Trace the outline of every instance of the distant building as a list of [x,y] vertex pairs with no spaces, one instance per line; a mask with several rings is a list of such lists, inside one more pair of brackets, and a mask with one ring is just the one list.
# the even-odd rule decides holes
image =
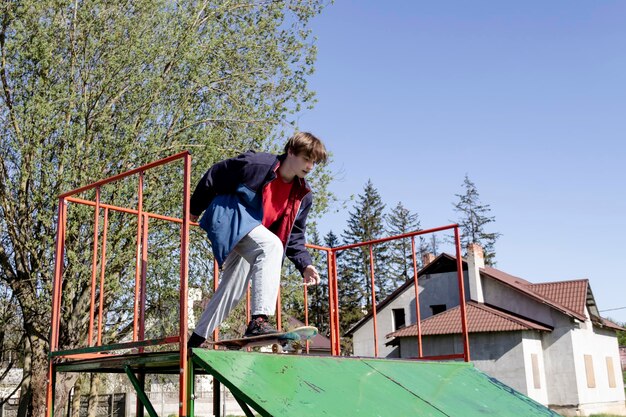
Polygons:
[[[565,415],[586,415],[600,413],[626,415],[624,390],[616,332],[622,328],[600,316],[587,279],[535,284],[484,265],[482,248],[471,244],[468,259],[463,261],[464,284],[466,291],[466,313],[468,325],[471,360],[477,368],[541,403]],[[457,283],[456,258],[442,253],[418,273],[422,345],[422,356],[446,355],[462,353],[461,320]],[[412,280],[403,285],[377,306],[377,324],[380,356],[392,358],[414,358],[418,356],[415,290]],[[353,337],[354,356],[374,356],[373,319],[368,314],[347,333]]]

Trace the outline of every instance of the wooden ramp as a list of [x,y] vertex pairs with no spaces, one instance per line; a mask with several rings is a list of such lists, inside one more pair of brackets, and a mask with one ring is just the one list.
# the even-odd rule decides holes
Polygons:
[[281,417],[335,416],[444,417],[496,416],[501,417],[559,416],[558,414],[479,371],[471,363],[457,362],[431,362],[381,359],[284,355],[201,349],[193,349],[192,359],[195,365],[214,376],[231,391],[249,416],[255,415]]

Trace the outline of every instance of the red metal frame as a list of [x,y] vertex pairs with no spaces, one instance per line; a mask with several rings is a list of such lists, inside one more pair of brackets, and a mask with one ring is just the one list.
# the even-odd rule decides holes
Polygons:
[[453,358],[462,357],[466,363],[470,361],[469,339],[467,325],[465,295],[462,266],[461,250],[459,232],[457,223],[444,226],[393,236],[331,248],[327,248],[314,245],[306,245],[311,248],[328,251],[329,255],[329,263],[332,263],[332,269],[329,264],[329,294],[331,337],[331,355],[341,355],[338,295],[337,253],[346,250],[368,246],[370,255],[370,276],[372,291],[372,318],[374,330],[374,352],[377,357],[379,353],[378,344],[378,334],[375,287],[374,262],[373,246],[395,240],[407,238],[411,238],[413,256],[414,278],[414,284],[416,300],[416,312],[418,335],[418,358],[425,358],[422,353],[421,319],[419,311],[419,298],[417,264],[415,257],[415,244],[414,237],[449,230],[454,230],[457,268],[457,278],[459,294],[464,352],[461,356],[452,355]]
[[[50,355],[46,398],[47,416],[52,417],[54,399],[55,361],[59,359],[101,357],[104,353],[96,353],[125,349],[137,349],[141,351],[147,346],[178,343],[181,351],[180,370],[180,399],[179,416],[186,416],[188,412],[187,391],[187,379],[189,374],[187,352],[187,292],[189,252],[189,210],[191,167],[191,155],[187,152],[182,152],[123,173],[101,180],[89,185],[70,191],[59,196],[58,221],[55,254],[55,266],[52,296]],[[69,202],[94,207],[94,235],[90,294],[89,323],[86,348],[59,351],[59,332],[62,295],[63,267],[65,255],[65,241],[67,217],[67,206]],[[181,224],[180,309],[179,335],[145,341],[145,317],[146,279],[148,256],[148,236],[149,218],[159,219]],[[136,262],[133,317],[133,342],[107,345],[102,345],[103,313],[105,282],[108,218],[110,210],[134,215],[138,218],[137,233]],[[173,162],[183,160],[183,214],[181,219],[143,211],[144,172]],[[102,186],[138,174],[138,203],[136,209],[100,203],[100,191]],[[98,274],[98,260],[100,264],[99,272],[98,319],[96,339],[94,342],[96,294],[96,285]],[[90,190],[95,190],[95,201],[82,199],[75,196]],[[101,208],[105,210],[102,231],[102,240],[99,245]]]
[[133,341],[138,341],[140,336],[138,326],[140,315],[139,310],[142,303],[140,299],[141,295],[141,258],[142,238],[143,188],[143,170],[139,174],[138,196],[137,223],[136,262],[135,285],[134,302],[133,325]]
[[418,357],[422,358],[423,354],[422,349],[421,321],[421,317],[419,299],[418,273],[416,255],[415,236],[412,236],[411,239],[412,252],[412,256],[414,275],[415,304],[416,312],[417,339],[418,347]]
[[179,315],[180,319],[179,329],[180,337],[180,350],[179,403],[179,416],[187,416],[189,404],[188,401],[188,386],[187,381],[189,377],[189,362],[187,353],[187,341],[188,311],[187,307],[188,293],[189,251],[190,202],[191,162],[191,157],[187,152],[184,158],[183,214],[183,220],[181,232],[181,250],[180,273],[181,278],[180,287],[180,311]]
[[102,241],[101,259],[100,280],[100,286],[99,284],[100,292],[99,302],[98,323],[98,335],[97,346],[102,346],[102,332],[103,314],[104,292],[104,285],[106,262],[107,237],[108,221],[108,215],[109,211],[106,207],[104,210],[103,234]]
[[[55,270],[54,274],[51,321],[50,356],[48,372],[49,382],[46,395],[47,405],[47,416],[51,417],[54,402],[55,360],[85,358],[120,355],[105,352],[114,350],[137,349],[141,352],[146,346],[178,343],[180,351],[180,398],[179,416],[186,416],[189,412],[189,361],[187,349],[187,309],[189,258],[189,229],[192,224],[189,213],[191,170],[191,157],[188,152],[183,152],[59,195],[58,222],[55,250]],[[369,252],[371,296],[374,333],[374,353],[379,356],[374,246],[393,240],[411,238],[418,337],[418,359],[462,359],[469,361],[470,357],[462,267],[461,251],[458,224],[445,226],[332,248],[315,245],[306,245],[310,248],[326,252],[328,281],[329,322],[332,355],[341,355],[341,334],[339,315],[338,276],[337,256],[341,251],[368,246]],[[423,357],[415,236],[454,229],[458,282],[464,354]],[[90,293],[89,324],[86,347],[78,349],[59,351],[59,334],[63,272],[68,202],[94,207],[94,235]],[[149,224],[151,218],[181,224],[181,233],[179,331],[177,335],[145,341],[145,314]],[[137,216],[136,262],[133,315],[133,337],[131,342],[103,345],[102,339],[107,243],[110,210]],[[151,169],[183,159],[183,218],[178,218],[143,211],[144,173]],[[138,174],[137,208],[120,207],[101,202],[101,187],[105,185]],[[308,288],[304,285],[305,325],[309,325]],[[278,292],[276,317],[278,330],[282,327],[281,301]],[[80,198],[76,195],[95,189],[95,201]],[[214,290],[218,289],[219,281],[218,264],[214,261]],[[95,340],[94,335],[96,301],[98,305],[97,318],[98,322]],[[247,318],[250,319],[250,296],[248,287],[247,304]],[[103,210],[102,232],[100,233],[100,210]],[[220,332],[216,329],[213,333],[214,340],[218,340]],[[307,341],[306,348],[308,353],[310,347]]]
[[467,322],[466,311],[465,296],[462,269],[461,246],[458,225],[454,229],[456,254],[457,272],[459,293],[461,317],[462,331],[464,351],[464,359],[466,362],[470,362],[470,354]]
[[371,290],[372,306],[373,317],[374,339],[374,347],[375,357],[379,357],[378,340],[377,312],[376,291],[375,285],[374,262],[373,245],[369,244],[370,279]]
[[[214,260],[213,275],[214,276],[213,287],[214,292],[217,291],[219,280],[219,268],[218,264],[216,260]],[[218,342],[219,338],[219,328],[216,328],[213,332],[213,340]],[[214,345],[214,349],[216,349],[219,347]]]
[[[309,322],[308,301],[308,287],[306,284],[304,287],[304,295],[305,315],[305,326],[309,326]],[[305,349],[306,353],[309,353],[310,345],[309,341],[307,340],[305,344]]]
[[94,226],[93,249],[92,268],[90,313],[88,335],[87,346],[93,346],[93,331],[95,299],[98,252],[99,217],[100,205],[100,187],[96,187],[96,203],[94,213]]

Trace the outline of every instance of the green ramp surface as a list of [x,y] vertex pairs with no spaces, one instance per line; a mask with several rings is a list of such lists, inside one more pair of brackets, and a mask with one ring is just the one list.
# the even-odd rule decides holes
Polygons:
[[479,371],[471,363],[457,362],[432,362],[380,359],[285,355],[203,349],[193,349],[193,361],[218,379],[240,400],[246,403],[261,416],[300,416],[342,416],[439,417],[443,416],[458,417],[486,416],[513,417],[538,416],[560,416],[551,410]]

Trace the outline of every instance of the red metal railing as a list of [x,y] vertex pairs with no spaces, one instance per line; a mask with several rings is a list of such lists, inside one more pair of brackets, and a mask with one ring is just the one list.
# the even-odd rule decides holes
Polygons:
[[[378,358],[379,350],[377,308],[375,282],[374,255],[373,246],[396,240],[410,238],[411,240],[413,269],[414,273],[413,282],[415,294],[416,310],[416,319],[418,350],[418,359],[462,359],[468,362],[470,358],[469,343],[466,312],[465,294],[463,278],[461,250],[459,232],[457,223],[445,226],[417,231],[399,235],[331,248],[313,245],[306,245],[314,249],[326,251],[328,255],[328,273],[331,349],[332,355],[341,355],[338,294],[337,253],[354,248],[369,247],[369,265],[372,308],[372,318],[374,337],[374,354]],[[457,269],[457,280],[461,318],[463,349],[463,354],[456,354],[441,356],[424,356],[422,350],[422,340],[417,263],[414,237],[453,229],[454,233]]]
[[[188,411],[188,396],[187,319],[190,225],[198,225],[190,221],[189,209],[191,170],[191,158],[188,152],[183,152],[68,192],[59,196],[58,219],[52,303],[49,376],[47,395],[47,416],[52,417],[54,374],[53,362],[59,358],[79,358],[102,357],[103,352],[127,349],[138,349],[141,353],[146,346],[178,343],[180,351],[180,401],[179,416],[186,416]],[[62,298],[61,293],[64,267],[67,220],[67,207],[69,203],[77,204],[94,208],[94,224],[88,334],[85,349],[59,350],[59,332]],[[179,334],[157,339],[145,340],[146,281],[148,260],[148,240],[150,219],[162,220],[180,225],[180,249]],[[137,220],[133,301],[132,342],[127,342],[103,345],[103,312],[107,249],[107,231],[109,227],[109,216],[112,211],[136,216]],[[437,357],[448,359],[462,358],[466,361],[470,360],[458,224],[446,226],[331,248],[317,245],[307,244],[308,248],[326,253],[330,338],[332,355],[341,355],[341,331],[340,327],[337,258],[339,253],[351,249],[365,247],[369,250],[369,267],[375,356],[379,355],[378,317],[376,295],[375,246],[397,239],[411,239],[413,271],[413,283],[415,291],[418,347],[418,358],[427,359],[422,353],[417,261],[414,237],[454,229],[459,294],[464,354]],[[183,218],[178,218],[144,211],[144,174],[151,169],[183,160]],[[137,175],[137,205],[134,209],[101,202],[101,186]],[[305,324],[309,326],[308,288],[304,285]],[[96,191],[94,201],[77,197],[77,195],[90,190]],[[277,328],[281,328],[281,307],[280,294],[277,300]],[[214,261],[213,274],[214,278],[213,289],[217,291],[219,270]],[[250,288],[247,293],[247,319],[250,320]],[[96,313],[96,287],[100,289],[97,302],[98,308]],[[217,328],[213,333],[214,340],[218,340],[219,334]],[[102,210],[102,233],[100,234],[100,214]],[[310,347],[307,341],[306,348],[307,353]]]
[[[191,158],[188,152],[183,152],[62,194],[59,198],[58,220],[52,302],[49,376],[46,396],[47,404],[47,415],[51,417],[54,388],[54,373],[53,362],[59,358],[78,358],[101,357],[103,352],[114,350],[137,348],[141,352],[145,346],[178,343],[181,352],[180,363],[180,404],[179,415],[187,416],[187,386],[186,381],[188,377],[187,356],[187,292],[189,253],[189,211]],[[62,298],[61,293],[64,267],[68,202],[94,207],[94,224],[92,265],[90,287],[89,323],[86,348],[67,350],[59,350],[59,332]],[[179,334],[165,338],[145,340],[146,282],[148,249],[148,230],[150,217],[181,224],[181,245],[179,303]],[[136,262],[133,309],[132,342],[102,345],[104,288],[106,261],[108,220],[110,210],[137,216]],[[148,170],[181,160],[184,164],[182,201],[183,209],[182,219],[143,211],[144,173]],[[135,175],[139,176],[137,189],[138,201],[136,209],[100,203],[100,187]],[[99,274],[98,322],[95,342],[94,331],[97,280]],[[90,190],[95,190],[95,201],[81,199],[75,196]],[[102,237],[100,242],[100,212],[104,210]],[[102,248],[98,257],[98,247]],[[98,259],[101,265],[98,270]]]

